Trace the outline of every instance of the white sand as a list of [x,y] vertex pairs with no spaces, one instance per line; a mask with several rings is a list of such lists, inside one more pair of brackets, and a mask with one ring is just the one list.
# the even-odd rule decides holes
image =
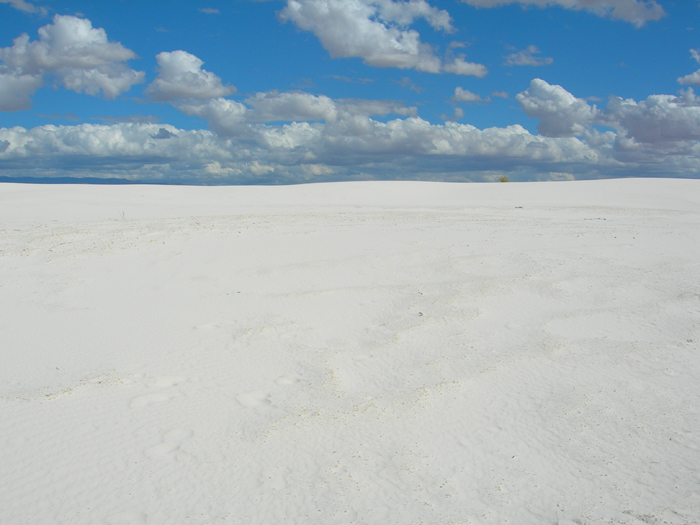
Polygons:
[[0,186],[0,523],[7,524],[310,524],[501,524],[700,524],[700,180],[638,180],[561,183],[459,184],[396,182],[342,183],[286,187]]

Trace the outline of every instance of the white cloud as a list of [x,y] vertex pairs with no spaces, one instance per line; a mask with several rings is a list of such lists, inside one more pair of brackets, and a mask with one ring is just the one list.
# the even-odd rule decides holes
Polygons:
[[156,57],[160,68],[158,76],[144,91],[155,100],[168,102],[185,114],[205,118],[214,131],[225,136],[238,136],[249,132],[249,124],[284,121],[288,122],[303,121],[334,121],[342,116],[355,115],[365,116],[395,114],[413,116],[417,114],[417,109],[395,101],[348,99],[334,100],[322,95],[314,95],[300,91],[280,92],[276,90],[258,93],[245,99],[245,104],[223,98],[227,94],[233,92],[235,88],[223,85],[219,77],[201,68],[203,62],[195,56],[183,51],[161,53]]
[[[642,102],[616,97],[611,97],[605,110],[601,110],[574,96],[560,86],[553,86],[535,78],[528,89],[515,97],[529,116],[541,119],[537,127],[542,135],[554,137],[583,136],[590,147],[599,153],[608,156],[610,160],[619,163],[619,169],[626,169],[635,175],[643,173],[657,175],[669,174],[696,173],[700,168],[700,100],[690,87],[678,96],[668,95],[652,95]],[[602,133],[596,130],[595,125],[610,127],[616,130]]]
[[685,176],[696,177],[700,167],[700,145],[697,141],[677,143],[672,142],[651,144],[637,142],[623,135],[619,135],[615,138],[613,155],[616,160],[630,167],[634,167],[638,169],[630,169],[631,176],[637,176],[641,174],[668,176]]
[[503,91],[493,91],[491,94],[492,97],[504,98],[505,99],[509,98],[509,94],[507,92]]
[[22,128],[0,129],[0,166],[6,175],[66,176],[66,165],[71,175],[132,178],[150,180],[166,177],[173,180],[194,178],[201,181],[225,177],[233,181],[256,180],[273,172],[281,180],[319,180],[351,169],[374,174],[381,178],[401,177],[417,171],[442,175],[448,172],[478,171],[480,167],[512,169],[524,165],[544,165],[547,171],[566,171],[560,166],[597,161],[598,155],[583,142],[573,138],[561,139],[533,136],[519,126],[483,130],[450,122],[437,126],[418,118],[397,119],[384,123],[357,115],[343,118],[329,124],[292,123],[285,126],[253,124],[242,137],[226,137],[204,130],[188,131],[161,124],[138,124],[124,123],[109,125],[43,126],[27,130]]
[[0,0],[0,3],[10,4],[14,8],[20,11],[28,13],[39,13],[44,14],[46,13],[46,9],[42,7],[38,7],[24,0]]
[[588,128],[593,122],[597,114],[596,106],[591,107],[585,100],[577,98],[560,86],[556,85],[551,85],[540,79],[534,79],[527,90],[516,95],[516,99],[525,113],[530,117],[540,119],[536,129],[543,135],[551,137],[570,137],[584,134]]
[[551,85],[540,79],[533,79],[528,89],[515,97],[528,116],[540,119],[537,130],[545,136],[560,137],[582,135],[586,135],[594,124],[611,127],[617,131],[617,136],[639,143],[662,143],[692,141],[700,140],[700,101],[691,88],[681,91],[679,96],[669,95],[652,95],[642,102],[612,96],[603,112],[595,106],[591,106],[583,99],[577,98],[560,86]]
[[165,128],[161,127],[158,132],[159,133],[151,135],[151,138],[158,139],[166,140],[177,136],[176,134],[172,132]]
[[465,113],[463,109],[459,107],[455,107],[454,112],[452,116],[449,116],[445,114],[440,115],[441,120],[448,120],[454,122],[464,117]]
[[30,96],[44,83],[41,75],[25,75],[15,72],[5,72],[0,66],[0,111],[15,111],[27,109],[31,106]]
[[[144,124],[121,123],[109,125],[84,124],[72,126],[56,126],[46,125],[30,129],[18,128],[0,128],[0,165],[4,176],[60,176],[116,178],[153,181],[157,180],[201,182],[218,180],[223,178],[240,182],[264,180],[266,175],[276,171],[276,166],[265,160],[266,152],[253,144],[243,144],[204,130],[184,130],[161,124]],[[283,181],[286,175],[282,172],[278,174]]]
[[65,68],[58,73],[65,88],[80,93],[86,93],[90,95],[97,95],[101,91],[105,99],[114,99],[120,94],[129,90],[135,84],[144,82],[144,73],[135,71],[122,64],[110,64],[90,69]]
[[504,65],[509,66],[545,66],[554,62],[553,58],[549,57],[538,57],[532,56],[541,53],[539,49],[534,45],[530,45],[526,49],[518,51],[503,57],[505,60]]
[[261,164],[256,160],[247,165],[248,170],[255,175],[260,176],[275,171],[274,167],[269,165]]
[[560,86],[552,86],[539,79],[531,81],[530,88],[516,97],[522,108],[530,117],[539,118],[538,130],[544,135],[558,137],[580,135],[586,134],[594,124],[615,128],[617,136],[639,143],[677,143],[700,140],[700,101],[691,88],[680,92],[680,96],[668,95],[652,95],[642,102],[616,97],[611,97],[604,111],[598,110],[596,106],[590,106],[585,100],[575,97]]
[[[141,124],[121,123],[108,125],[83,124],[72,126],[60,126],[46,125],[28,130],[18,127],[8,129],[0,127],[0,140],[10,141],[10,147],[0,155],[3,160],[10,159],[49,164],[63,157],[74,157],[83,159],[84,164],[111,164],[115,165],[137,161],[158,162],[163,159],[184,160],[191,156],[212,155],[213,159],[231,157],[230,153],[221,148],[212,132],[179,130],[171,126],[159,124]],[[161,129],[171,133],[172,137],[166,140],[153,137],[162,134]]]
[[[39,41],[31,41],[26,33],[14,39],[13,46],[0,49],[0,59],[4,64],[0,73],[0,91],[10,91],[22,81],[30,91],[25,96],[31,95],[38,87],[39,79],[45,75],[53,75],[68,89],[81,93],[96,95],[101,91],[105,99],[112,99],[144,80],[144,73],[132,70],[123,63],[137,57],[134,53],[117,42],[110,42],[104,30],[100,28],[93,28],[89,20],[70,16],[55,15],[53,23],[39,28]],[[26,97],[21,97],[23,107],[27,107]]]
[[411,0],[402,2],[398,2],[391,0],[366,0],[364,2],[377,6],[379,18],[388,22],[394,22],[402,26],[407,26],[413,23],[417,19],[425,19],[433,29],[439,30],[443,30],[450,33],[454,31],[449,13],[431,6],[426,0]]
[[214,161],[206,164],[204,168],[207,174],[211,174],[215,178],[224,178],[239,175],[243,172],[239,169],[228,167],[223,167],[219,161]]
[[341,121],[325,128],[322,134],[323,140],[314,146],[320,159],[337,156],[349,158],[370,154],[388,156],[400,155],[414,157],[426,156],[435,159],[446,156],[462,157],[461,163],[487,158],[492,164],[510,160],[555,162],[583,160],[592,153],[579,139],[552,139],[532,135],[519,125],[481,130],[473,126],[448,122],[443,125],[434,125],[420,118],[396,119],[385,123],[368,119],[362,127],[349,128],[347,121]]
[[211,99],[225,96],[236,92],[236,87],[223,85],[221,79],[215,74],[202,69],[203,61],[194,55],[181,50],[159,53],[156,57],[159,67],[158,75],[145,91],[153,100],[164,101],[174,99]]
[[640,27],[649,21],[657,21],[666,15],[664,9],[654,0],[462,0],[462,2],[478,8],[489,8],[512,4],[519,4],[525,6],[549,7],[554,6],[575,10],[585,10],[598,16],[626,21]]
[[63,71],[73,69],[89,70],[102,66],[111,66],[137,57],[135,53],[116,42],[109,42],[104,28],[93,28],[90,20],[69,16],[55,15],[52,24],[45,25],[38,30],[39,40],[30,42],[26,33],[15,39],[12,47],[0,49],[0,57],[8,67],[20,69],[24,72],[32,74],[48,70],[59,74]]
[[[169,102],[185,113],[206,119],[212,131],[179,129],[160,123],[117,123],[109,125],[42,126],[28,130],[22,128],[0,129],[0,168],[6,176],[95,176],[128,178],[144,180],[255,182],[291,182],[351,178],[412,178],[454,180],[489,180],[493,173],[515,173],[518,179],[548,179],[559,173],[588,176],[592,173],[617,174],[671,174],[696,173],[700,168],[700,100],[690,88],[678,96],[656,95],[640,102],[612,98],[603,112],[560,87],[535,78],[528,89],[515,97],[529,116],[540,119],[538,136],[517,125],[483,129],[453,122],[464,117],[464,110],[457,108],[444,124],[433,124],[416,116],[416,108],[407,108],[401,102],[346,99],[337,100],[301,92],[270,92],[253,95],[242,103],[220,97],[212,99],[173,99]],[[454,102],[479,102],[481,96],[457,87]],[[409,116],[382,122],[370,117],[393,113]],[[615,131],[598,132],[597,125],[611,126]]]
[[199,11],[206,14],[219,14],[219,9],[213,8],[198,8],[198,12]]
[[407,107],[398,102],[388,101],[353,99],[346,99],[334,100],[322,95],[318,96],[299,91],[280,93],[276,91],[271,91],[256,94],[246,99],[245,103],[252,108],[245,113],[245,120],[250,123],[257,123],[281,121],[322,121],[331,122],[345,116],[354,115],[371,116],[393,114],[408,116],[414,116],[418,113],[416,107]]
[[431,6],[424,0],[412,0],[408,2],[396,2],[389,0],[288,0],[287,5],[280,13],[281,20],[291,21],[300,28],[316,35],[325,49],[334,57],[360,57],[368,65],[376,67],[393,67],[437,73],[441,70],[441,60],[435,55],[432,47],[420,41],[419,32],[406,28],[418,18],[424,18],[433,28],[452,31],[449,14]]
[[464,102],[470,104],[481,104],[485,103],[490,102],[490,97],[483,98],[479,95],[472,92],[464,89],[460,87],[456,87],[455,90],[454,95],[451,97],[453,101],[458,102]]
[[619,130],[622,135],[641,143],[666,143],[673,142],[677,143],[700,140],[700,97],[696,97],[691,87],[681,92],[681,96],[663,95],[651,95],[644,101],[639,102],[629,99],[624,100],[618,97],[611,98],[601,119],[602,122]]
[[[533,135],[519,125],[479,130],[473,126],[448,122],[436,125],[416,117],[380,122],[363,115],[341,114],[335,121],[326,123],[297,122],[281,125],[239,123],[239,135],[227,135],[201,130],[184,130],[161,124],[139,124],[123,123],[108,125],[44,126],[28,130],[22,128],[0,129],[0,167],[6,176],[100,176],[150,180],[163,179],[170,180],[247,182],[272,180],[293,182],[354,177],[443,179],[448,180],[487,180],[491,172],[517,173],[518,178],[548,179],[554,172],[585,176],[590,173],[623,174],[693,173],[700,169],[700,143],[696,140],[643,143],[625,131],[600,133],[591,129],[584,138]],[[695,104],[694,94],[686,93],[675,104]],[[697,137],[697,129],[670,139]],[[193,104],[210,109],[211,102],[192,100]]]
[[[687,85],[700,85],[700,70],[699,70],[691,74],[678,78],[677,80],[680,84]],[[691,49],[690,52],[692,57],[700,64],[700,50]]]
[[225,136],[232,136],[244,133],[246,129],[245,125],[246,115],[249,110],[245,105],[234,101],[222,98],[209,100],[187,99],[174,101],[173,105],[178,109],[184,113],[191,116],[197,116],[206,119],[211,129],[218,134]]
[[309,175],[316,176],[331,175],[336,171],[334,169],[326,165],[322,164],[307,164],[302,166],[302,169]]
[[334,121],[338,116],[338,108],[333,100],[323,95],[317,96],[302,92],[294,92],[280,93],[276,91],[259,93],[245,100],[246,104],[252,107],[248,120],[256,122],[291,121],[304,121],[313,120]]
[[456,57],[452,63],[445,64],[444,69],[447,72],[462,75],[475,76],[479,78],[482,78],[488,74],[488,69],[482,64],[466,62],[463,57]]
[[346,115],[383,116],[391,114],[406,116],[417,116],[417,108],[414,106],[405,106],[402,102],[387,100],[346,99],[335,100],[341,111],[341,115]]

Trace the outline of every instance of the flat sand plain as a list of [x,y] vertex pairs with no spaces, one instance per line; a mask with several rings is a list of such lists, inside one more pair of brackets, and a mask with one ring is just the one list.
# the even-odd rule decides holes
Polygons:
[[0,185],[0,522],[10,524],[555,524],[700,524],[700,180],[627,179],[610,181],[485,184],[398,182],[335,183],[277,187],[221,187]]

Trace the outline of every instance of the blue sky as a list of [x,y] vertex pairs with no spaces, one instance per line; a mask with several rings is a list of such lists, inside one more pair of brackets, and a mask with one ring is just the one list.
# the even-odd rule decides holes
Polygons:
[[326,0],[173,2],[124,0],[116,2],[0,0],[0,177],[84,177],[172,183],[285,183],[332,180],[397,179],[488,181],[506,175],[512,180],[550,180],[632,176],[698,177],[700,173],[700,97],[693,91],[700,83],[700,0],[464,0],[458,1]]

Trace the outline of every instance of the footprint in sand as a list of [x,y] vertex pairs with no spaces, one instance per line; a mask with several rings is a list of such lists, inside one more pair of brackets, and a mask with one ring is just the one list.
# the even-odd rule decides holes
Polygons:
[[296,377],[290,376],[281,376],[275,381],[277,385],[290,385],[298,382],[299,381]]
[[[254,390],[256,391],[247,392],[239,394],[236,398],[237,400],[243,407],[261,409],[269,407],[272,405],[271,398],[271,393],[265,390]],[[299,379],[292,375],[287,375],[279,377],[275,381],[275,383],[280,386],[287,386],[299,382]]]
[[131,400],[130,407],[134,409],[142,408],[153,404],[165,402],[177,397],[181,397],[181,393],[173,387],[187,379],[183,377],[175,377],[165,376],[155,378],[148,384],[150,392],[137,396]]
[[175,457],[184,442],[192,437],[194,433],[189,429],[174,429],[162,435],[162,442],[144,450],[144,455],[152,459],[161,458],[171,458]]
[[236,398],[241,405],[247,408],[265,408],[271,405],[270,395],[264,391],[260,390],[239,394]]
[[167,401],[178,396],[174,393],[160,392],[155,393],[147,394],[139,396],[133,398],[130,404],[130,408],[142,408],[148,406],[152,404],[159,403]]
[[174,386],[187,380],[187,378],[180,376],[160,376],[162,377],[157,377],[148,383],[148,386],[152,388],[166,388]]

